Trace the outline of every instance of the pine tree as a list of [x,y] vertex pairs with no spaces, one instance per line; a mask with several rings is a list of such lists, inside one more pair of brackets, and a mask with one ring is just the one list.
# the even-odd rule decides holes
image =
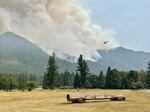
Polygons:
[[81,54],[78,60],[78,62],[77,71],[78,71],[80,75],[83,74],[83,56]]
[[93,74],[94,75],[89,75],[87,80],[91,83],[91,87],[92,89],[97,88],[98,88],[98,76]]
[[101,71],[98,77],[98,82],[97,80],[98,84],[98,88],[103,89],[105,85],[105,77],[103,71]]
[[74,85],[73,83],[75,89],[76,88],[81,88],[81,82],[80,84],[81,80],[80,82],[80,77],[78,73],[76,73],[74,80]]
[[87,81],[87,77],[89,73],[89,68],[86,61],[84,59],[83,62],[83,74],[81,76],[81,85],[83,88],[87,88],[84,86]]
[[18,89],[24,91],[25,89],[25,85],[28,80],[27,75],[25,74],[21,74],[17,76],[17,80],[19,85],[18,84]]
[[45,72],[43,77],[42,88],[44,89],[48,89],[47,80],[47,74]]
[[127,74],[126,81],[127,85],[126,88],[129,89],[135,89],[133,87],[136,82],[138,82],[139,76],[138,77],[138,72],[133,70],[129,71],[129,73]]
[[150,62],[149,60],[147,71],[147,79],[146,84],[147,82],[147,87],[150,88]]
[[121,75],[120,75],[118,70],[114,69],[112,70],[111,70],[110,74],[109,85],[109,89],[120,89],[121,87],[122,82],[122,78]]
[[121,89],[126,89],[127,85],[126,79],[128,72],[121,71],[119,74],[121,75],[122,79],[121,85]]
[[111,77],[110,76],[111,70],[110,65],[107,70],[105,81],[105,88],[110,89],[110,81]]
[[45,77],[46,81],[46,85],[49,89],[54,90],[56,81],[57,69],[58,69],[55,59],[55,54],[53,53],[52,57],[51,55],[48,62],[48,66],[46,76]]
[[69,79],[70,73],[67,71],[65,71],[63,75],[63,86],[69,86]]
[[142,89],[146,88],[147,86],[147,75],[145,71],[141,70],[138,74],[139,80],[142,84]]
[[88,80],[86,80],[83,86],[85,87],[83,88],[89,89],[87,88],[92,88],[92,85],[90,81]]
[[36,81],[36,75],[34,74],[30,74],[29,77],[29,81]]
[[78,60],[77,72],[78,71],[79,72],[81,79],[81,88],[84,88],[84,83],[85,83],[87,79],[87,75],[89,74],[89,68],[86,61],[84,60],[82,55],[81,54]]

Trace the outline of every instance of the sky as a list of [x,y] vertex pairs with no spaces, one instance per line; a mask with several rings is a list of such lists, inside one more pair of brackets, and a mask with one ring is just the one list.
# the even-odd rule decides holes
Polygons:
[[121,46],[135,50],[140,51],[146,51],[150,52],[150,0],[82,0],[82,4],[83,4],[85,8],[89,9],[90,15],[91,15],[91,19],[93,23],[101,25],[106,29],[111,30],[115,32],[116,39],[117,39]]

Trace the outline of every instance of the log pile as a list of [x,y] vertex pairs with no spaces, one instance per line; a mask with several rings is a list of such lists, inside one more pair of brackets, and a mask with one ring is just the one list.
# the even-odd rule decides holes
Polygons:
[[69,101],[73,103],[84,103],[88,100],[102,100],[109,99],[111,101],[124,101],[127,99],[122,95],[69,95],[69,93],[66,97],[67,101]]

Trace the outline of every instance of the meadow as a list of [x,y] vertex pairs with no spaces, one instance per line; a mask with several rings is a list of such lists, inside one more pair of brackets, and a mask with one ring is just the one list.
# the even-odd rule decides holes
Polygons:
[[[131,90],[82,90],[78,92],[75,90],[61,90],[47,91],[39,90],[35,90],[31,92],[23,92],[19,91],[13,92],[0,92],[0,112],[150,112],[150,91],[148,90],[141,90],[137,91]],[[86,103],[82,104],[72,104],[66,101],[66,94],[112,94],[116,95],[121,94],[125,96],[126,96],[127,100],[125,102],[121,102],[117,101],[115,102],[107,100],[99,101],[90,101]]]

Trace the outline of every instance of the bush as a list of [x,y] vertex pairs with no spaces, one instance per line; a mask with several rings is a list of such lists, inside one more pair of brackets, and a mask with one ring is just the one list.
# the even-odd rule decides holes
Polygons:
[[28,81],[26,84],[26,88],[28,91],[32,91],[33,89],[37,87],[37,83],[34,81]]
[[143,82],[138,81],[136,82],[132,82],[131,85],[131,89],[143,89],[144,87],[142,83]]

